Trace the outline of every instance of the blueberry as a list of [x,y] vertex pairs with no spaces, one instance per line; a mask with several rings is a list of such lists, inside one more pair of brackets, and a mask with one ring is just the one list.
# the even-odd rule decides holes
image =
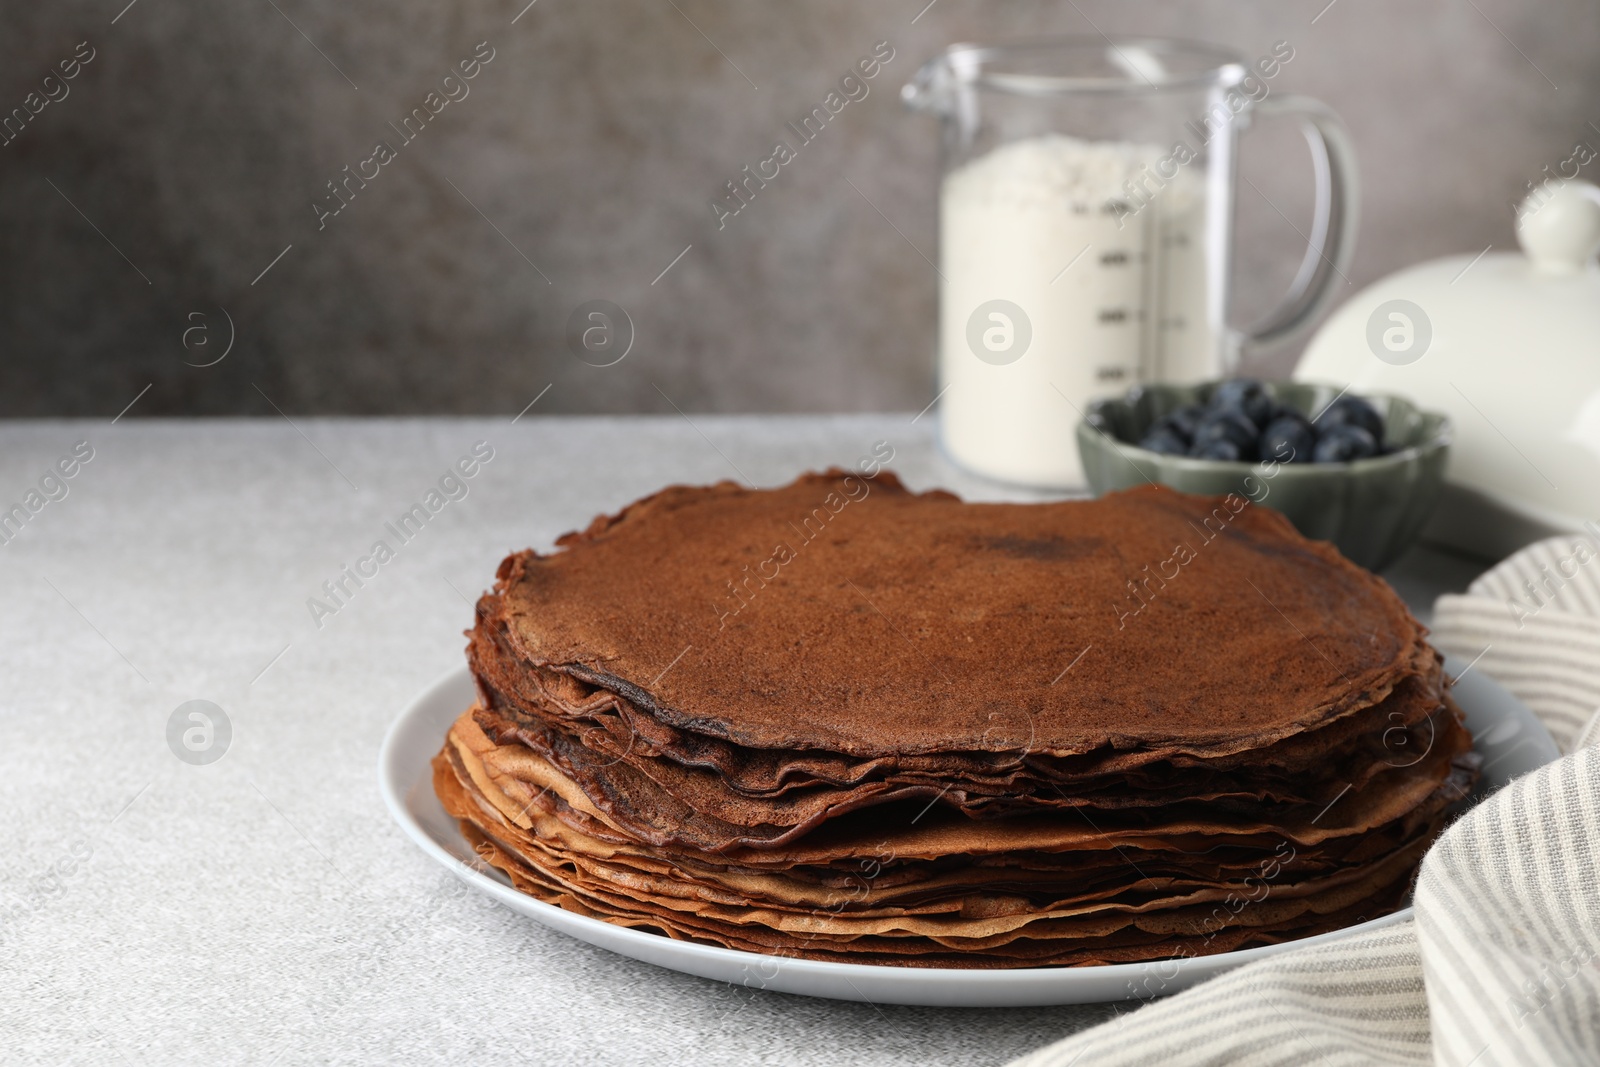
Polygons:
[[1189,453],[1190,457],[1213,460],[1232,461],[1238,461],[1243,458],[1239,446],[1230,440],[1219,438],[1192,447]]
[[1242,414],[1231,410],[1212,410],[1197,427],[1190,451],[1190,455],[1199,455],[1203,448],[1215,441],[1227,441],[1234,445],[1240,459],[1254,459],[1256,455],[1258,431],[1254,423]]
[[1361,428],[1377,442],[1381,443],[1384,438],[1384,425],[1382,417],[1372,404],[1361,398],[1347,395],[1338,398],[1320,413],[1315,420],[1315,426],[1320,435],[1338,426],[1351,425]]
[[1281,418],[1290,417],[1309,425],[1309,419],[1295,407],[1275,401],[1271,417],[1261,424],[1263,427]]
[[1138,442],[1138,447],[1153,452],[1171,455],[1187,455],[1189,447],[1188,441],[1172,429],[1158,424]]
[[1261,434],[1259,445],[1260,453],[1265,458],[1294,463],[1311,463],[1316,437],[1309,423],[1302,415],[1292,412],[1276,416]]
[[1253,379],[1241,378],[1227,380],[1217,385],[1210,395],[1209,406],[1211,410],[1230,410],[1237,411],[1260,428],[1270,421],[1276,409],[1276,402],[1261,382]]
[[1267,425],[1282,420],[1290,420],[1311,429],[1314,434],[1315,430],[1309,418],[1297,409],[1286,405],[1278,405],[1272,418]]
[[1319,463],[1352,461],[1376,455],[1379,451],[1377,443],[1372,434],[1362,427],[1347,423],[1332,427],[1320,434],[1312,454],[1313,461]]
[[1199,404],[1190,404],[1177,408],[1158,419],[1152,427],[1152,431],[1162,428],[1169,429],[1186,442],[1192,441],[1196,429],[1204,415],[1204,410]]

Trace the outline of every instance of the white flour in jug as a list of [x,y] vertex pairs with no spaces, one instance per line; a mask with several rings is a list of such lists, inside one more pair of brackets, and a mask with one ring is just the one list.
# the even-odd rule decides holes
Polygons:
[[1219,357],[1209,319],[1212,302],[1205,260],[1206,201],[1201,174],[1180,167],[1170,178],[1157,175],[1165,150],[1157,145],[1090,141],[1055,135],[1010,142],[946,175],[941,196],[940,388],[943,441],[953,459],[978,473],[1025,484],[1069,488],[1083,485],[1073,430],[1088,401],[1149,380],[1196,381],[1216,374]]

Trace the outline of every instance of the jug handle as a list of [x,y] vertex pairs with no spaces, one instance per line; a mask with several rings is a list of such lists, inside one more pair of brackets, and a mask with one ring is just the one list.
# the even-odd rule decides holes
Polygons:
[[1288,293],[1275,309],[1252,326],[1234,333],[1230,358],[1235,362],[1243,351],[1268,348],[1293,338],[1316,322],[1350,284],[1347,274],[1353,255],[1358,214],[1359,182],[1355,152],[1346,128],[1333,110],[1314,98],[1292,95],[1266,97],[1253,110],[1259,116],[1283,115],[1299,119],[1311,153],[1315,177],[1316,207],[1306,253]]

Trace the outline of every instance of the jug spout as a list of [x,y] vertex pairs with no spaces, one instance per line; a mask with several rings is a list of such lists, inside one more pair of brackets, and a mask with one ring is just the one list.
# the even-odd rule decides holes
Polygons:
[[943,118],[951,115],[955,89],[958,82],[957,73],[951,65],[951,54],[946,53],[926,62],[901,89],[901,101],[910,110]]

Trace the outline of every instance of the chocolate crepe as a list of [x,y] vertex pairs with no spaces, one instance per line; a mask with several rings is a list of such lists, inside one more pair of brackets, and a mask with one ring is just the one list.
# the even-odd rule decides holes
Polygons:
[[1198,498],[1147,488],[1092,501],[1036,505],[969,505],[944,492],[911,494],[890,474],[867,478],[833,470],[776,490],[672,487],[561,539],[554,554],[516,553],[501,564],[495,589],[481,600],[467,650],[481,698],[453,727],[435,766],[435,789],[477,849],[525,892],[584,914],[691,940],[810,958],[981,967],[1109,962],[1216,951],[1310,934],[1391,909],[1404,895],[1418,859],[1477,776],[1475,757],[1424,631],[1386,584],[1241,498]]

